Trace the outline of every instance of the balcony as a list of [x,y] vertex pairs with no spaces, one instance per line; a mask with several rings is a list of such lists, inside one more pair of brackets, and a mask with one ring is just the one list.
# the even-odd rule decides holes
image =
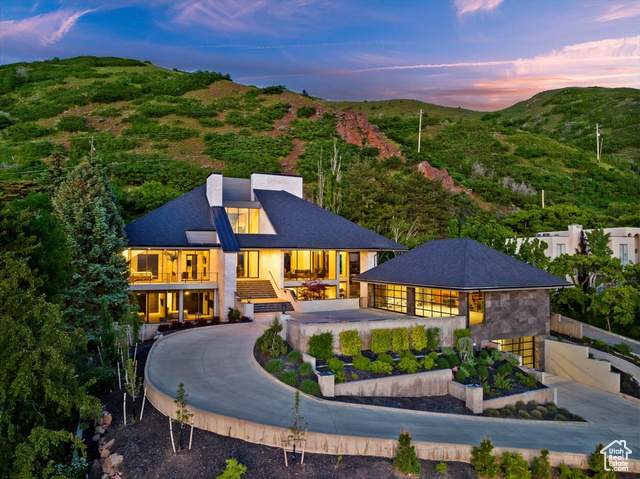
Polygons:
[[178,283],[203,283],[218,282],[218,272],[206,273],[197,273],[183,272],[179,274],[173,273],[160,274],[149,271],[129,271],[129,280],[130,284],[155,284]]

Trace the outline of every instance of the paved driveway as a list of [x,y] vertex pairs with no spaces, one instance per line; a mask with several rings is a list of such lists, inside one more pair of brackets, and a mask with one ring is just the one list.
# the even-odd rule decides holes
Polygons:
[[[396,439],[400,430],[410,429],[415,440],[434,442],[476,445],[485,437],[490,437],[497,446],[583,453],[592,453],[597,443],[607,444],[615,439],[626,439],[634,460],[640,458],[640,406],[611,394],[605,393],[568,381],[558,380],[560,405],[597,423],[592,426],[573,426],[551,423],[520,423],[516,421],[490,421],[450,415],[436,415],[379,408],[363,408],[339,403],[319,401],[306,397],[301,397],[301,412],[309,424],[309,430],[333,434]],[[215,413],[259,423],[288,428],[292,421],[291,409],[294,399],[293,392],[268,378],[254,366],[251,357],[254,342],[263,332],[264,326],[258,323],[245,323],[197,329],[169,336],[156,345],[147,365],[148,380],[162,392],[174,396],[180,382],[184,382],[190,405]]]

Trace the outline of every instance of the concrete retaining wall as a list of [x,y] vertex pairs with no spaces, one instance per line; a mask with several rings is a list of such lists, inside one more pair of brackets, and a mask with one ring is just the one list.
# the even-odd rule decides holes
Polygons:
[[332,332],[334,337],[334,353],[339,354],[340,348],[339,333],[348,330],[358,330],[360,339],[363,343],[363,349],[370,349],[371,339],[371,331],[375,329],[396,328],[408,328],[417,325],[421,325],[428,329],[436,327],[440,329],[440,334],[443,346],[454,346],[454,330],[465,328],[466,320],[462,315],[457,317],[435,318],[420,318],[377,320],[353,322],[302,323],[292,320],[288,324],[287,338],[292,347],[303,352],[308,352],[308,344],[311,337],[316,334],[327,332]]
[[438,396],[448,394],[448,386],[452,379],[452,373],[450,369],[444,369],[411,374],[393,376],[343,383],[335,385],[335,396],[364,396],[387,397],[409,397]]
[[589,348],[585,346],[575,345],[552,340],[545,340],[545,371],[569,379],[616,394],[620,392],[620,375],[615,373],[611,372],[609,362],[589,358]]
[[570,318],[565,317],[557,313],[551,313],[551,330],[568,336],[573,338],[582,339],[583,335],[583,323]]
[[624,372],[631,375],[640,381],[640,367],[639,367],[632,363],[612,354],[601,351],[594,348],[589,348],[590,353],[592,354],[594,359],[603,360],[608,361],[611,365]]
[[[225,436],[231,437],[266,446],[281,447],[283,439],[289,434],[288,429],[260,424],[224,416],[191,407],[188,409],[194,414],[193,423],[195,427]],[[335,435],[323,433],[309,432],[307,436],[306,452],[336,455],[352,455],[394,458],[397,448],[397,439],[389,439]],[[472,446],[466,445],[436,443],[417,441],[411,441],[418,457],[425,460],[470,462]],[[165,415],[175,417],[176,408],[173,398],[162,393],[145,380],[147,391],[147,398],[159,412]],[[556,467],[563,463],[571,467],[588,469],[588,455],[582,454],[551,452],[549,458],[551,465]],[[498,455],[506,451],[520,452],[527,461],[532,461],[534,456],[539,455],[539,450],[495,447],[494,454]],[[640,472],[640,461],[631,459],[629,466],[630,472]]]
[[477,387],[467,386],[454,381],[449,382],[449,394],[458,399],[465,401],[465,406],[475,414],[479,414],[483,412],[483,391],[481,387]]
[[526,403],[533,400],[540,404],[545,404],[549,402],[557,402],[557,392],[556,388],[545,388],[505,397],[490,399],[483,401],[483,410],[492,409],[499,409],[510,404],[514,404],[519,401],[522,401]]

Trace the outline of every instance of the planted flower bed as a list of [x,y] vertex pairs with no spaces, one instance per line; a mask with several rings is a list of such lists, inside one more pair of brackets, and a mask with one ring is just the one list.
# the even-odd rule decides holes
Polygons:
[[488,409],[484,411],[484,415],[490,417],[499,417],[517,419],[552,420],[555,421],[569,421],[586,422],[584,418],[571,412],[565,408],[558,408],[552,401],[545,404],[539,404],[535,401],[530,401],[526,403],[523,401],[519,401],[514,404],[507,405],[499,409]]

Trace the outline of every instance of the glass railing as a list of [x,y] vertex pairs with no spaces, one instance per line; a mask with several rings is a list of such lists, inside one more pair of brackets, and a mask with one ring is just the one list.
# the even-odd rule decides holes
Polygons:
[[214,282],[218,282],[218,272],[206,273],[190,273],[184,272],[179,274],[173,273],[165,273],[161,274],[148,271],[129,271],[129,280],[130,284],[141,284],[164,283],[193,283]]
[[332,278],[328,271],[323,269],[317,270],[293,270],[284,272],[284,277],[285,281],[297,281],[320,280],[334,280],[335,277]]

